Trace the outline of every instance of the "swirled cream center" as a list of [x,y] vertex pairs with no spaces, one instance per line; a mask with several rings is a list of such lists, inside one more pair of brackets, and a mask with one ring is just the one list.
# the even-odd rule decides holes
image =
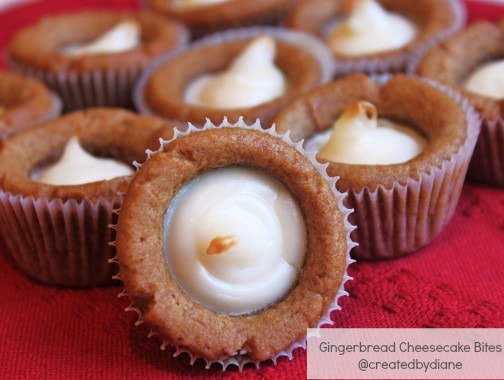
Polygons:
[[465,89],[479,95],[485,96],[497,99],[504,99],[504,60],[498,60],[483,65],[476,69],[466,80],[463,85]]
[[378,120],[377,110],[370,102],[356,102],[351,104],[343,114],[327,132],[319,134],[306,141],[305,146],[309,152],[318,151],[317,156],[329,161],[342,163],[372,165],[392,164],[405,162],[418,155],[424,148],[426,144],[426,139],[414,130],[405,126],[383,120]]
[[135,22],[131,20],[127,20],[118,24],[97,38],[87,43],[81,44],[73,44],[63,47],[60,51],[61,53],[72,56],[79,56],[104,53],[117,53],[136,48],[141,44],[141,33],[140,26]]
[[76,137],[72,137],[65,147],[62,157],[54,164],[46,168],[37,176],[34,179],[39,182],[55,185],[76,185],[105,180],[132,174],[134,171],[132,167],[116,160],[112,159],[94,157],[84,150]]
[[184,95],[185,102],[217,109],[233,109],[245,107],[252,107],[284,95],[287,85],[283,72],[274,64],[276,47],[274,39],[269,36],[261,36],[252,41],[240,55],[236,57],[227,69],[219,73],[203,75],[189,84]]
[[375,0],[352,0],[351,12],[348,18],[329,32],[326,38],[326,42],[333,51],[340,54],[350,56],[383,52],[401,48],[414,39],[417,33],[417,29],[414,23],[402,16],[398,14],[384,10]]
[[281,299],[292,287],[303,264],[306,247],[306,234],[302,215],[294,198],[282,183],[260,171],[244,167],[230,166],[206,172],[185,185],[171,203],[165,216],[165,256],[171,272],[183,289],[202,305],[214,311],[233,315],[251,313]]

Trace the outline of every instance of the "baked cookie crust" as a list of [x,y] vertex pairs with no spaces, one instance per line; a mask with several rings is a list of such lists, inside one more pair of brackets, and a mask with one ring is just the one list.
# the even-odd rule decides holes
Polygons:
[[[327,311],[344,280],[348,243],[342,215],[330,186],[310,162],[292,146],[263,132],[231,128],[218,128],[193,133],[176,139],[148,159],[137,172],[123,201],[117,228],[117,259],[120,265],[120,276],[134,307],[141,311],[143,320],[155,328],[167,343],[188,349],[192,353],[207,360],[220,360],[243,353],[255,360],[268,360],[304,337],[308,327],[315,327]],[[170,273],[163,255],[163,219],[171,200],[182,186],[205,171],[230,165],[240,165],[259,169],[284,183],[299,203],[307,231],[307,249],[305,263],[294,288],[282,300],[250,315],[231,316],[214,312],[197,303],[181,289]]]

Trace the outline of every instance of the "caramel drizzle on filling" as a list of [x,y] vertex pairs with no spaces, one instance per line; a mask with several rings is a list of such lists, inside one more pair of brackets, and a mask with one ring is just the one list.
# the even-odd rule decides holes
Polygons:
[[372,103],[365,101],[357,101],[350,104],[340,119],[349,122],[359,118],[365,123],[368,124],[376,125],[378,117],[378,112],[376,108]]
[[225,252],[238,243],[238,237],[233,235],[228,236],[222,236],[224,237],[219,236],[214,238],[210,243],[206,251],[208,255],[220,254]]

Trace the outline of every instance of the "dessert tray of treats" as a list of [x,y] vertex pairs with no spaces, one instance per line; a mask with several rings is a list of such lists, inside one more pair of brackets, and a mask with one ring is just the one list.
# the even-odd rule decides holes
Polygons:
[[149,0],[30,0],[0,6],[0,271],[0,321],[0,379],[81,379],[307,378],[307,328],[504,328],[504,84],[498,81],[504,68],[504,4],[497,1],[457,0],[223,0],[219,1]]

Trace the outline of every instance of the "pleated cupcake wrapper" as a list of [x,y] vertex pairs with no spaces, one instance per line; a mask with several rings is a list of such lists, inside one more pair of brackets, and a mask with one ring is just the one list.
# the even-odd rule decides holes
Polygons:
[[469,180],[492,186],[504,187],[504,119],[501,117],[495,120],[489,120],[483,119],[481,123],[481,130],[469,167],[467,175],[468,180]]
[[114,232],[108,226],[116,221],[117,216],[113,209],[119,208],[120,196],[113,200],[101,199],[96,202],[85,200],[79,201],[72,199],[66,200],[25,197],[0,191],[0,228],[1,238],[4,242],[12,259],[25,274],[40,281],[53,285],[76,287],[84,287],[113,284],[112,276],[114,271],[107,260],[114,255],[114,249],[108,243],[115,238]]
[[[351,221],[358,226],[351,236],[359,244],[352,252],[353,257],[359,259],[382,259],[398,257],[415,251],[431,242],[444,228],[453,216],[459,200],[471,156],[475,146],[479,131],[480,120],[478,114],[467,100],[455,91],[436,82],[419,78],[423,81],[437,88],[452,97],[463,110],[466,116],[467,130],[467,138],[463,145],[449,160],[445,160],[440,167],[433,167],[430,172],[422,173],[418,179],[408,179],[405,184],[395,183],[390,190],[380,185],[374,192],[365,187],[359,192],[350,190],[347,199],[347,206],[353,208],[355,212],[351,216]],[[387,80],[387,76],[383,76],[378,82]]]
[[114,107],[133,108],[132,91],[134,84],[142,72],[143,67],[136,67],[128,69],[110,70],[101,70],[85,72],[54,72],[37,69],[11,59],[8,62],[12,70],[28,76],[35,77],[43,82],[61,97],[65,111],[71,111],[85,108],[105,106]]
[[[226,117],[220,125],[214,125],[209,119],[201,129],[188,122],[188,127],[183,130],[175,129],[173,138],[169,140],[160,140],[160,147],[158,151],[147,151],[147,159],[158,152],[163,151],[165,146],[176,139],[197,131],[224,128],[241,128],[263,132],[280,139],[292,146],[306,156],[330,186],[337,201],[342,215],[344,219],[347,241],[346,264],[341,283],[333,301],[325,314],[314,328],[318,329],[324,325],[332,323],[330,316],[333,311],[340,310],[338,303],[339,297],[349,295],[345,288],[346,282],[352,279],[348,274],[348,266],[354,262],[350,255],[350,251],[358,245],[351,239],[351,233],[355,230],[355,226],[350,223],[349,216],[353,210],[345,206],[345,199],[348,193],[343,193],[337,190],[336,184],[339,177],[330,177],[327,173],[328,164],[322,164],[316,160],[315,153],[307,153],[302,146],[302,142],[294,143],[290,137],[290,131],[282,135],[277,133],[274,125],[267,129],[263,129],[258,119],[253,125],[246,124],[241,117],[235,124],[229,123]],[[214,364],[221,366],[224,372],[228,367],[238,367],[240,371],[247,365],[253,365],[258,369],[262,363],[248,356],[246,351],[239,352],[228,358],[220,360],[207,360],[180,346],[175,346],[174,358],[184,353],[189,356],[191,366],[200,359],[206,362],[205,368],[209,369]],[[280,358],[286,357],[292,359],[294,350],[298,348],[306,349],[307,335],[302,340],[294,342],[287,348],[270,359],[275,365]],[[144,323],[142,311],[131,304],[124,310],[136,312],[138,318],[135,327]],[[159,349],[164,350],[171,345],[161,337],[162,341]],[[148,337],[160,335],[157,331],[151,330]],[[119,295],[119,297],[127,297],[126,288]],[[114,278],[121,280],[120,271]],[[119,264],[115,257],[110,262]],[[142,164],[136,162],[135,167],[140,168]]]
[[384,58],[356,58],[343,61],[334,57],[336,70],[335,74],[336,78],[353,72],[363,72],[371,74],[383,73],[402,72],[413,73],[419,61],[430,49],[458,31],[465,25],[466,17],[466,12],[461,2],[457,0],[443,0],[448,1],[453,11],[454,19],[453,23],[437,33],[429,39],[422,43],[421,45],[404,52],[399,52],[388,57]]
[[[240,28],[217,33],[207,36],[186,46],[183,46],[161,57],[156,60],[146,68],[135,85],[133,95],[133,101],[137,111],[144,114],[157,115],[149,106],[146,100],[144,90],[150,78],[156,70],[163,66],[165,63],[185,52],[193,50],[202,46],[217,45],[230,41],[257,37],[263,34],[270,35],[282,41],[286,42],[304,49],[309,53],[320,63],[321,75],[320,85],[332,80],[335,69],[333,58],[331,53],[325,45],[319,40],[305,33],[293,30],[276,27],[260,26],[256,27]],[[177,120],[168,120],[173,124],[182,128],[188,123]]]

